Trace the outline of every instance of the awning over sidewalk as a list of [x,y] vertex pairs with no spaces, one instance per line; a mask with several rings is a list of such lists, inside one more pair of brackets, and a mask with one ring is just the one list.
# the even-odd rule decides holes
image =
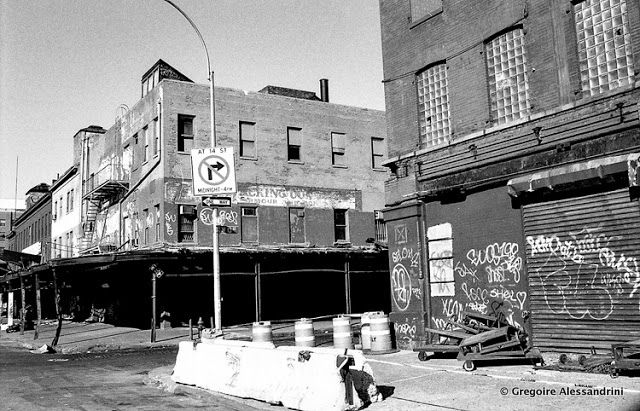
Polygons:
[[545,188],[552,189],[558,186],[565,185],[591,179],[603,179],[614,174],[627,173],[629,180],[629,187],[635,187],[640,186],[640,153],[633,153],[596,159],[572,164],[543,171],[512,179],[508,181],[507,186],[508,191],[511,196],[517,197],[524,192],[533,192],[537,190]]

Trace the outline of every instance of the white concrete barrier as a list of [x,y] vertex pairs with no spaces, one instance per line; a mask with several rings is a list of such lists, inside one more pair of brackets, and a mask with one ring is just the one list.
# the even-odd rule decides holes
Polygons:
[[[279,403],[293,409],[314,411],[355,409],[361,407],[365,401],[375,401],[381,399],[375,388],[371,369],[360,351],[304,347],[278,347],[277,349],[255,345],[255,343],[217,339],[210,342],[197,344],[188,341],[180,343],[172,380],[179,383],[188,384],[239,397],[252,398],[273,403]],[[370,392],[372,385],[376,393]]]

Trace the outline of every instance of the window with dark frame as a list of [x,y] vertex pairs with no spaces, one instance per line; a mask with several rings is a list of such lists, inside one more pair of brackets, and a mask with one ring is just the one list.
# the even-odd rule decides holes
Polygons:
[[376,169],[380,169],[383,167],[382,164],[384,157],[384,139],[377,137],[371,137],[371,162],[372,168]]
[[160,240],[160,205],[158,204],[154,206],[155,214],[155,240],[156,242]]
[[410,0],[411,6],[411,21],[414,22],[430,17],[442,11],[442,0]]
[[148,244],[149,242],[149,212],[148,208],[143,210],[144,220],[144,231],[143,240],[144,244]]
[[301,161],[302,134],[302,129],[291,127],[287,127],[287,155],[288,161]]
[[74,208],[74,189],[72,189],[70,190],[69,203],[68,201],[69,207],[69,212],[72,212]]
[[150,156],[150,137],[148,131],[148,127],[146,126],[142,128],[141,133],[144,140],[144,149],[143,162],[147,162],[149,160]]
[[256,134],[255,123],[249,122],[242,122],[242,120],[239,124],[239,138],[240,142],[239,146],[239,156],[247,158],[257,158],[256,149]]
[[337,133],[331,132],[332,158],[332,165],[337,166],[346,166],[346,137],[344,133]]
[[257,207],[241,207],[241,242],[245,243],[256,243],[258,240]]
[[158,154],[159,152],[160,146],[159,148],[160,140],[159,120],[157,116],[153,121],[153,127],[152,125],[153,135],[153,154],[154,156]]
[[192,205],[179,205],[178,230],[178,242],[195,242],[195,223],[197,219],[196,206]]
[[190,152],[194,145],[194,135],[193,124],[194,116],[178,115],[178,152]]
[[336,242],[341,241],[348,241],[348,230],[347,209],[334,209],[334,228],[335,240]]

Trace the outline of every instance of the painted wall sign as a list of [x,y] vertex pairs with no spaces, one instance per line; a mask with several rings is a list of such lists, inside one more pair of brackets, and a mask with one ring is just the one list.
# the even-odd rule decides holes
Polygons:
[[300,187],[288,187],[280,185],[253,185],[248,187],[239,189],[233,200],[234,203],[248,203],[262,205],[287,207],[326,208],[355,209],[356,205],[356,200],[354,192],[345,192],[325,190],[317,190]]

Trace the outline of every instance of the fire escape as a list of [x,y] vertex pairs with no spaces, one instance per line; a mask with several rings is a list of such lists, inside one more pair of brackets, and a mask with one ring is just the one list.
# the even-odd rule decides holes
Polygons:
[[[81,253],[85,254],[92,253],[98,253],[115,249],[116,245],[112,243],[103,243],[106,229],[107,219],[106,211],[109,206],[115,203],[122,194],[128,190],[129,186],[129,181],[123,178],[121,169],[116,158],[106,165],[95,173],[91,173],[88,177],[82,184],[82,220],[83,236],[80,242]],[[98,214],[105,211],[104,219],[99,230],[97,226]]]

